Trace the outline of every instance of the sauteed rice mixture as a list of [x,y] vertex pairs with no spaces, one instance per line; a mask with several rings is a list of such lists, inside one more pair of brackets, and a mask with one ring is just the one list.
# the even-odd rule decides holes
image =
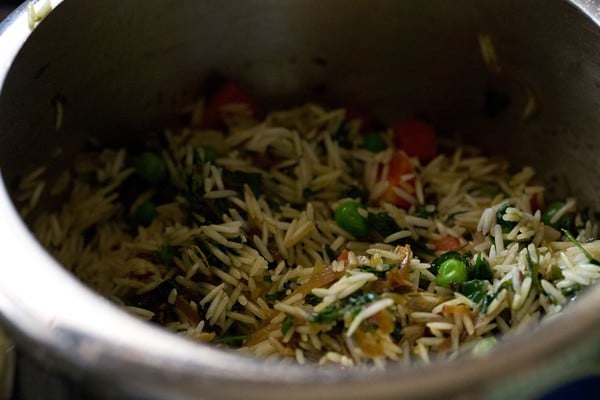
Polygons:
[[498,335],[525,329],[544,317],[555,315],[584,288],[600,278],[600,243],[592,212],[580,209],[573,198],[551,203],[544,200],[544,187],[534,183],[534,170],[528,166],[513,174],[503,158],[482,156],[472,149],[448,147],[447,155],[437,155],[433,127],[417,119],[375,130],[369,120],[345,109],[329,110],[313,104],[271,113],[262,118],[253,100],[233,84],[227,84],[208,102],[194,107],[188,127],[150,136],[142,149],[100,148],[78,154],[71,169],[64,171],[47,186],[44,167],[32,172],[19,183],[21,210],[39,239],[54,256],[88,286],[134,314],[194,340],[232,346],[261,357],[289,357],[301,362],[382,365],[394,360],[408,363],[481,352],[493,345]]

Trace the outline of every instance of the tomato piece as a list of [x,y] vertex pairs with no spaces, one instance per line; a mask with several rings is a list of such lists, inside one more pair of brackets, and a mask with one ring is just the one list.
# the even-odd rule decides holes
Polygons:
[[454,251],[460,249],[462,245],[459,239],[453,236],[449,235],[439,239],[434,242],[436,251],[444,253],[445,252]]
[[221,111],[224,107],[236,104],[243,104],[250,110],[253,116],[258,116],[260,113],[260,109],[257,102],[249,95],[233,82],[227,82],[217,90],[206,106],[203,116],[202,123],[202,127],[207,128],[212,128],[222,122]]
[[[395,193],[394,188],[398,187],[405,191],[412,196],[415,192],[415,184],[416,178],[414,168],[409,158],[405,152],[401,150],[395,152],[389,164],[388,181],[388,187],[379,200],[390,203],[402,208],[408,209],[413,203],[399,196]],[[407,178],[406,175],[413,175]]]
[[392,127],[394,143],[397,148],[405,151],[410,156],[418,157],[422,161],[429,161],[436,156],[436,137],[435,132],[432,126],[424,121],[416,120],[410,120],[393,126]]
[[540,204],[541,202],[539,198],[538,193],[533,193],[529,200],[530,208],[531,212],[534,213],[538,210],[542,209]]
[[348,260],[349,255],[349,251],[345,249],[337,256],[336,261],[341,262],[347,262]]

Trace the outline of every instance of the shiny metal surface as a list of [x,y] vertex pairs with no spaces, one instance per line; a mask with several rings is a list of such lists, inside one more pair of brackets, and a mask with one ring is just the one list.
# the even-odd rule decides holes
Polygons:
[[[481,145],[490,152],[506,153],[515,164],[532,164],[557,192],[573,194],[599,209],[600,137],[600,37],[598,4],[592,1],[505,0],[475,1],[408,1],[194,1],[190,0],[72,1],[52,1],[58,7],[30,33],[24,5],[0,25],[0,225],[0,318],[15,340],[34,357],[59,368],[108,397],[135,396],[146,398],[251,398],[274,399],[326,398],[331,399],[466,397],[478,398],[500,392],[506,383],[519,377],[537,377],[528,394],[548,386],[557,374],[600,353],[600,286],[588,291],[560,317],[547,322],[542,329],[507,339],[486,359],[447,362],[406,370],[394,366],[383,372],[276,365],[189,342],[130,317],[85,288],[53,261],[34,239],[13,208],[9,186],[28,167],[49,162],[61,167],[48,156],[59,145],[67,156],[90,135],[123,142],[135,140],[135,132],[172,123],[178,109],[203,90],[207,77],[216,72],[234,78],[266,104],[279,106],[310,99],[334,104],[355,102],[388,122],[415,111],[424,112],[463,141]],[[489,77],[479,55],[477,33],[491,34],[503,66],[535,89],[540,103],[539,112],[528,122],[521,118],[524,101],[518,89],[509,113],[492,121],[482,117],[482,94]],[[63,125],[56,132],[53,99],[66,98]]]

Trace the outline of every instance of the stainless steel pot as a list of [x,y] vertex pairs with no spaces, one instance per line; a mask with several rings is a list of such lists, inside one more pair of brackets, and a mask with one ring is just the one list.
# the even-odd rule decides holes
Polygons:
[[[192,343],[133,319],[85,288],[59,266],[39,245],[17,214],[11,200],[10,183],[27,168],[50,161],[51,151],[60,145],[68,157],[90,134],[116,140],[133,140],[147,128],[167,125],[180,107],[202,91],[208,76],[216,72],[234,78],[269,106],[280,106],[309,99],[334,104],[353,102],[371,110],[384,121],[398,120],[406,112],[423,111],[464,140],[492,152],[507,154],[515,164],[531,164],[557,192],[572,194],[600,209],[600,144],[600,5],[597,1],[523,0],[340,1],[260,1],[137,0],[53,1],[55,9],[30,32],[25,4],[0,25],[0,219],[0,313],[3,324],[18,345],[34,357],[61,370],[104,395],[149,398],[235,398],[288,399],[311,398],[346,399],[452,397],[529,397],[563,379],[572,379],[572,368],[600,358],[600,287],[592,288],[559,316],[535,330],[509,338],[486,358],[442,362],[406,370],[396,366],[381,372],[275,364]],[[481,58],[477,38],[480,33],[490,34],[503,67],[519,80],[511,108],[493,120],[482,116],[483,90],[491,78]],[[539,105],[537,114],[525,122],[521,116],[525,99],[522,94],[533,90]],[[55,129],[56,100],[60,98],[64,114],[60,128]]]

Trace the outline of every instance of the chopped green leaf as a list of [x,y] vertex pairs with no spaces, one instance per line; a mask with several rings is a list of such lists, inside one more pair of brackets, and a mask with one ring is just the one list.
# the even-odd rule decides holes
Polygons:
[[380,234],[384,238],[400,230],[399,226],[396,223],[388,213],[384,212],[378,213],[369,213],[367,218],[367,222],[370,228]]
[[599,261],[592,256],[576,239],[568,230],[564,229],[562,229],[562,231],[565,235],[574,245],[578,247],[591,264],[598,265],[600,265],[600,261]]
[[344,314],[349,314],[352,319],[360,312],[363,306],[374,301],[376,299],[376,295],[373,293],[366,293],[361,295],[349,297],[344,303]]
[[489,264],[487,260],[483,258],[483,257],[480,251],[476,258],[475,264],[473,266],[467,265],[469,267],[469,277],[472,279],[479,279],[486,280],[491,282],[493,278],[493,274]]
[[451,213],[447,215],[446,222],[448,223],[454,220],[457,215],[460,215],[465,213],[468,211],[458,211]]
[[400,341],[403,337],[403,328],[401,324],[399,323],[397,323],[394,327],[394,329],[390,335],[391,337],[397,341]]
[[487,294],[478,304],[480,312],[485,313],[486,313],[489,306],[496,297],[498,293],[493,293],[495,294]]
[[280,329],[282,334],[284,335],[293,327],[294,323],[294,321],[292,317],[289,316],[288,315],[282,324],[281,329]]
[[240,347],[243,343],[243,342],[249,338],[249,336],[247,335],[230,335],[232,336],[227,336],[219,338],[214,339],[213,338],[212,343],[220,344],[224,344],[233,347]]
[[432,211],[428,211],[428,205],[419,204],[417,205],[416,205],[414,210],[413,215],[420,218],[428,219],[436,215],[435,209]]
[[582,290],[582,287],[578,284],[574,284],[574,285],[561,289],[561,294],[566,297],[572,300],[575,299],[576,295]]
[[495,292],[491,294],[487,294],[484,299],[479,302],[479,308],[482,313],[486,313],[489,306],[502,290],[506,289],[512,291],[513,289],[512,280],[504,280],[498,287]]
[[371,152],[376,153],[380,152],[386,149],[387,145],[383,137],[383,135],[377,132],[372,132],[364,135],[363,140],[362,147],[367,150]]
[[158,253],[157,253],[159,261],[163,264],[168,266],[173,264],[174,258],[176,254],[176,248],[173,246],[165,244],[159,248]]
[[284,298],[289,288],[289,284],[285,285],[284,286],[284,287],[276,292],[272,293],[265,294],[265,299],[268,303],[273,304],[280,300]]
[[474,302],[478,304],[484,300],[488,293],[488,289],[489,285],[485,280],[476,280],[472,280],[464,282],[461,287],[461,293]]
[[204,196],[203,181],[202,176],[190,170],[183,172],[183,186],[180,192],[186,201],[185,207],[188,214],[188,222],[191,223],[198,220],[198,217],[201,217],[205,210],[203,194]]
[[357,186],[348,186],[343,192],[341,197],[346,198],[359,199],[362,204],[366,203],[368,199],[368,194],[366,191],[361,188]]
[[336,322],[341,319],[346,315],[352,319],[360,312],[363,306],[375,300],[377,296],[373,293],[367,293],[349,297],[341,300],[336,304],[329,305],[318,313],[310,316],[309,321],[322,324],[330,324]]
[[322,302],[322,298],[319,297],[311,293],[310,293],[305,296],[304,301],[308,304],[312,306],[315,306]]
[[352,145],[352,143],[349,137],[349,130],[345,123],[342,122],[338,127],[338,128],[331,137],[332,140],[336,142],[342,147],[346,148],[350,148]]
[[565,214],[553,223],[551,222],[557,212],[563,208],[565,204],[562,202],[552,202],[546,209],[542,215],[542,222],[546,225],[551,226],[556,229],[571,231],[574,225],[574,215],[567,213]]
[[358,265],[358,269],[365,272],[369,272],[374,274],[380,278],[381,278],[385,277],[385,273],[398,266],[397,264],[382,264],[376,267],[372,267],[368,265],[362,264]]
[[209,146],[201,146],[196,149],[196,154],[199,159],[201,162],[214,164],[216,161],[219,155],[218,151],[213,147]]
[[501,227],[503,232],[503,233],[507,233],[511,231],[516,225],[516,223],[511,221],[508,221],[504,220],[504,214],[505,216],[507,210],[510,206],[509,203],[504,202],[501,206],[500,206],[496,214],[497,222]]
[[309,317],[309,321],[316,323],[323,324],[327,324],[335,322],[339,319],[342,314],[340,312],[334,305],[329,305],[318,313],[314,314]]
[[420,257],[424,258],[431,257],[435,254],[433,250],[427,246],[424,242],[419,240],[414,240],[409,238],[401,241],[404,244],[409,245],[414,254]]

